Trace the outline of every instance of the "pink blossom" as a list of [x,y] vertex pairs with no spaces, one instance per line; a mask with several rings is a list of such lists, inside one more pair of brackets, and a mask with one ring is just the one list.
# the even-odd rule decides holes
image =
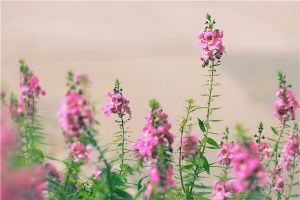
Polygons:
[[218,160],[221,164],[228,165],[229,165],[233,156],[232,151],[232,145],[230,144],[224,144],[221,148],[217,153]]
[[225,200],[227,195],[226,190],[225,183],[223,182],[221,182],[217,180],[215,180],[213,184],[213,200]]
[[100,179],[101,174],[103,173],[101,169],[100,171],[98,168],[95,168],[94,171],[94,179]]
[[1,177],[1,199],[18,200],[24,200],[28,199],[43,200],[43,192],[45,188],[46,184],[46,178],[47,174],[43,166],[39,165],[33,168],[25,168],[17,169],[13,170],[7,169],[5,175]]
[[295,135],[295,134],[288,138],[288,141],[284,147],[283,146],[281,162],[285,164],[285,168],[289,171],[293,160],[293,157],[298,155],[299,157],[300,155],[299,147],[300,145],[300,139],[299,135]]
[[173,170],[171,166],[170,167],[169,165],[167,169],[163,168],[159,168],[156,166],[152,166],[151,168],[150,166],[149,173],[150,181],[147,186],[147,188],[144,194],[145,194],[146,197],[150,197],[152,193],[154,188],[155,188],[160,192],[165,192],[166,190],[174,185],[173,178]]
[[82,160],[85,162],[87,162],[91,156],[91,155],[90,151],[92,150],[92,146],[90,145],[85,145],[77,141],[68,145],[68,147],[71,151],[70,156],[74,158],[74,162],[78,162]]
[[241,192],[245,190],[243,183],[244,182],[239,181],[241,180],[235,179],[229,179],[231,180],[227,180],[225,183],[226,189],[231,192],[233,196],[236,196]]
[[207,28],[199,34],[198,37],[200,39],[200,43],[199,44],[202,48],[201,59],[204,63],[203,67],[204,66],[206,66],[208,64],[209,60],[216,56],[217,59],[220,59],[222,55],[225,51],[225,49],[222,43],[223,35],[223,31],[221,30],[213,30],[209,28]]
[[278,98],[275,103],[275,110],[273,113],[273,115],[281,121],[282,121],[288,117],[290,118],[288,119],[294,120],[295,118],[295,112],[298,107],[299,109],[299,105],[295,98],[295,94],[292,91],[285,88],[277,88],[275,92],[278,97]]
[[168,120],[168,116],[167,114],[163,112],[161,108],[159,108],[153,111],[145,117],[146,121],[146,123],[143,129],[143,134],[140,136],[135,144],[133,144],[133,150],[135,150],[139,158],[144,160],[145,161],[149,160],[150,158],[155,159],[157,154],[156,146],[160,144],[166,144],[168,145],[170,150],[171,150],[171,146],[174,140],[173,136],[170,132],[171,126],[170,122]]
[[46,93],[43,89],[42,91],[40,84],[39,86],[39,78],[36,76],[31,72],[27,73],[22,73],[21,76],[21,81],[19,85],[20,88],[22,92],[22,94],[19,99],[17,111],[18,114],[22,114],[25,113],[25,102],[27,105],[27,114],[30,114],[34,112],[33,101],[33,97],[39,98],[38,97],[41,95],[39,94],[46,95]]
[[182,158],[187,157],[191,157],[191,156],[196,154],[197,153],[197,149],[198,145],[199,144],[198,139],[197,137],[190,133],[188,134],[187,135],[183,137],[182,144]]
[[275,182],[274,190],[277,191],[285,189],[284,188],[284,179],[280,176],[278,176],[275,181]]
[[155,148],[158,143],[158,139],[149,134],[145,133],[143,133],[140,137],[134,145],[133,143],[133,150],[137,152],[138,157],[143,160],[146,161],[150,158],[155,158],[156,154]]
[[269,158],[270,158],[270,152],[272,152],[272,148],[270,148],[266,142],[262,142],[258,144],[258,153],[260,157],[261,161],[262,160]]
[[261,160],[258,153],[258,148],[254,142],[249,142],[247,143],[238,143],[234,145],[233,150],[233,156],[231,160],[232,172],[233,176],[238,178],[243,184],[241,185],[244,185],[246,190],[252,190],[256,188],[256,181],[264,185],[267,183],[266,171],[263,167],[261,163]]
[[110,92],[107,94],[108,100],[108,101],[102,108],[103,111],[105,116],[108,117],[109,117],[111,113],[118,113],[116,114],[126,113],[130,115],[131,115],[131,113],[129,105],[129,100],[122,95],[122,93],[118,92],[112,93],[114,92]]
[[90,106],[89,105],[87,98],[82,95],[81,95],[74,91],[70,91],[67,95],[65,100],[61,103],[61,105],[60,109],[58,113],[60,123],[65,133],[65,137],[68,139],[75,137],[79,138],[81,134],[82,131],[89,126],[89,125],[94,123],[94,119],[92,114],[92,110]]

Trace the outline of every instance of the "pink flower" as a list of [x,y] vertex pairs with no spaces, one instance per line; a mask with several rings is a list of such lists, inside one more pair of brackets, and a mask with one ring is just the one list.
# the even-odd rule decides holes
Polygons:
[[241,180],[235,179],[237,180],[233,179],[229,179],[231,180],[227,180],[225,183],[225,186],[228,191],[230,191],[230,194],[231,192],[233,196],[236,196],[241,192],[245,190],[243,183],[244,182],[239,181]]
[[168,116],[167,114],[163,112],[161,108],[158,108],[151,113],[145,117],[146,121],[146,123],[143,129],[143,134],[140,136],[135,144],[133,144],[133,150],[135,150],[139,158],[144,160],[145,161],[149,160],[150,158],[155,159],[157,155],[157,153],[156,146],[160,144],[166,144],[170,147],[169,148],[171,152],[171,146],[174,140],[173,136],[170,132],[171,126],[170,122],[168,120]]
[[289,117],[289,119],[294,120],[295,118],[295,112],[298,107],[299,109],[299,105],[295,98],[295,94],[290,90],[281,88],[277,88],[275,92],[278,97],[278,98],[275,103],[275,110],[273,113],[273,115],[281,121],[286,118]]
[[242,183],[242,185],[244,185],[246,190],[253,190],[257,187],[256,182],[258,182],[264,185],[267,183],[266,171],[263,167],[261,163],[261,160],[258,153],[258,148],[254,142],[250,142],[246,143],[238,143],[234,145],[233,150],[233,155],[231,160],[232,172],[233,176],[238,178]]
[[90,145],[85,145],[77,141],[68,145],[68,147],[71,151],[70,156],[74,158],[74,162],[76,163],[82,160],[85,162],[87,162],[91,156],[90,151],[92,150],[92,146]]
[[225,183],[223,182],[221,182],[217,180],[215,180],[213,184],[213,200],[225,200],[227,195],[226,192]]
[[139,158],[140,159],[146,161],[150,158],[155,158],[156,154],[156,150],[155,150],[157,143],[158,145],[158,141],[156,138],[149,134],[143,133],[140,137],[134,145],[133,143],[133,150],[136,151]]
[[188,134],[187,135],[183,137],[182,144],[182,158],[187,157],[191,157],[191,156],[196,154],[197,153],[197,149],[199,142],[198,143],[198,138],[192,134],[190,133]]
[[217,151],[218,160],[221,164],[228,165],[229,165],[233,156],[232,151],[232,145],[230,144],[224,144],[218,152]]
[[43,200],[43,192],[45,188],[46,184],[46,178],[47,174],[43,166],[38,165],[33,168],[24,168],[11,170],[11,169],[6,170],[5,177],[1,176],[1,196],[0,194],[1,199],[18,200],[28,199]]
[[219,60],[225,51],[225,48],[222,43],[223,33],[223,31],[221,30],[213,30],[209,28],[207,28],[199,34],[198,37],[200,39],[200,43],[199,44],[202,48],[201,59],[204,63],[203,67],[204,66],[208,65],[209,60],[213,58],[214,57]]
[[137,153],[138,158],[152,165],[148,170],[149,172],[150,181],[147,186],[145,193],[144,193],[146,197],[150,197],[154,191],[159,192],[165,192],[166,190],[174,185],[173,178],[173,171],[171,163],[168,160],[162,163],[158,160],[166,160],[167,153],[162,154],[158,154],[158,149],[168,147],[168,151],[172,152],[173,135],[170,133],[171,125],[168,120],[168,116],[160,107],[156,108],[153,106],[150,114],[145,117],[146,123],[143,129],[143,134],[139,138],[135,144],[133,144],[133,150]]
[[152,193],[154,188],[155,188],[160,192],[165,192],[166,190],[174,185],[173,178],[173,170],[171,166],[167,166],[169,167],[167,169],[163,168],[159,168],[156,166],[152,166],[151,168],[150,166],[149,173],[150,181],[147,186],[147,188],[144,194],[145,194],[146,197],[150,197]]
[[266,142],[262,142],[258,144],[258,153],[260,157],[261,161],[262,160],[269,158],[270,158],[270,152],[272,152],[272,148],[270,148]]
[[94,179],[100,179],[101,174],[103,173],[101,169],[100,171],[97,167],[94,171]]
[[299,145],[300,147],[300,139],[299,135],[295,135],[295,134],[288,138],[288,141],[284,147],[283,146],[281,162],[285,164],[285,168],[289,171],[293,160],[294,155],[296,155],[300,156]]
[[89,127],[89,125],[94,123],[94,119],[92,115],[92,110],[89,105],[88,102],[87,98],[82,95],[81,95],[74,91],[70,91],[67,95],[65,100],[62,103],[60,109],[58,113],[60,123],[65,133],[65,137],[68,139],[75,137],[79,138],[81,134],[82,131],[88,127]]
[[129,100],[122,95],[122,93],[118,92],[112,93],[114,92],[110,92],[107,94],[108,100],[108,101],[102,108],[103,112],[106,117],[109,117],[111,113],[118,113],[116,114],[127,113],[130,117],[131,113],[129,106]]
[[285,189],[284,188],[284,179],[280,176],[278,176],[275,181],[275,182],[274,190],[277,191]]
[[39,86],[39,78],[36,76],[30,71],[26,73],[24,72],[22,72],[21,77],[21,81],[19,85],[19,86],[22,92],[22,94],[19,99],[17,111],[17,114],[21,114],[25,113],[25,102],[27,105],[27,114],[31,114],[35,111],[33,105],[33,97],[35,97],[37,98],[41,95],[39,94],[46,95],[46,93],[43,89],[42,91],[40,84]]

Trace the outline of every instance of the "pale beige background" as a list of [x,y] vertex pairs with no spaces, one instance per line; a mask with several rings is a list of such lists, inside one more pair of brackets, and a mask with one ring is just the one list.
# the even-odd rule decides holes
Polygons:
[[[154,97],[158,99],[173,123],[173,133],[178,135],[178,126],[177,121],[183,114],[183,100],[189,97],[196,98],[201,106],[207,101],[199,94],[207,91],[201,85],[205,80],[206,69],[201,68],[201,62],[199,61],[200,49],[197,45],[197,34],[203,27],[205,13],[210,12],[217,20],[217,26],[224,30],[224,43],[227,53],[223,58],[223,63],[219,70],[222,75],[217,79],[223,84],[218,90],[223,95],[215,104],[224,107],[214,115],[225,120],[213,129],[219,132],[228,124],[232,129],[236,122],[243,122],[249,130],[249,134],[254,134],[258,123],[264,121],[266,128],[265,134],[271,134],[269,127],[278,125],[277,121],[272,117],[273,103],[275,99],[274,91],[277,83],[275,76],[278,69],[284,69],[295,90],[299,90],[299,2],[246,2],[216,2],[212,3],[200,2],[93,2],[86,3],[80,2],[53,3],[49,2],[30,2],[16,3],[2,2],[1,17],[2,27],[1,31],[2,37],[1,49],[2,53],[1,72],[2,84],[5,89],[18,93],[18,58],[24,58],[41,80],[41,85],[47,90],[47,95],[40,100],[40,112],[43,117],[47,134],[47,142],[54,146],[47,147],[48,154],[63,160],[67,153],[56,115],[60,101],[65,95],[65,79],[67,70],[72,69],[77,72],[89,72],[93,81],[92,94],[99,104],[99,111],[106,99],[106,93],[113,88],[114,79],[119,78],[122,82],[124,93],[129,99],[133,114],[132,120],[129,124],[133,140],[139,135],[144,124],[144,117],[148,110],[148,100]],[[107,119],[100,113],[98,117],[101,123],[101,143],[107,144],[112,141],[113,132],[117,131],[113,118]],[[195,127],[194,132],[200,136],[200,131]],[[203,117],[204,113],[200,112],[196,114]],[[212,154],[211,161],[215,159]]]

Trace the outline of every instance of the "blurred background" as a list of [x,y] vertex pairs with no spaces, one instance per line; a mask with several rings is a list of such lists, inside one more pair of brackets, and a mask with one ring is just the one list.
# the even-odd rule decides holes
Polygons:
[[[42,87],[47,91],[47,95],[40,100],[40,112],[47,132],[46,141],[52,145],[44,147],[48,154],[59,159],[66,159],[67,151],[57,117],[60,102],[64,97],[66,90],[66,72],[71,69],[78,73],[89,73],[92,80],[91,94],[98,104],[98,118],[101,122],[99,139],[102,144],[112,143],[112,135],[119,129],[114,123],[114,117],[106,119],[101,112],[101,106],[106,102],[106,93],[113,89],[115,78],[121,79],[124,95],[130,99],[130,104],[133,114],[132,120],[127,124],[131,132],[130,139],[135,140],[140,133],[145,122],[144,117],[149,110],[148,102],[152,98],[157,98],[166,112],[170,115],[174,134],[178,136],[178,121],[184,114],[183,103],[186,98],[196,98],[199,105],[205,105],[207,98],[199,96],[208,90],[200,85],[205,83],[207,70],[201,67],[200,49],[197,45],[197,34],[204,28],[205,16],[208,11],[217,21],[216,27],[224,30],[224,44],[227,52],[222,59],[222,64],[217,70],[222,74],[216,79],[223,85],[216,90],[222,95],[213,105],[224,107],[214,113],[214,117],[223,121],[212,128],[217,132],[221,133],[227,125],[234,131],[234,125],[239,122],[244,124],[250,135],[254,135],[259,121],[265,122],[265,135],[271,135],[270,126],[277,126],[278,122],[272,115],[275,98],[274,90],[277,86],[276,71],[282,68],[287,74],[288,80],[299,94],[299,2],[132,2],[1,2],[1,11],[1,83],[4,90],[20,95],[18,59],[23,58],[41,80]],[[194,117],[204,118],[204,112],[198,111]],[[200,137],[199,128],[195,127],[193,132]],[[215,159],[212,154],[211,160]]]

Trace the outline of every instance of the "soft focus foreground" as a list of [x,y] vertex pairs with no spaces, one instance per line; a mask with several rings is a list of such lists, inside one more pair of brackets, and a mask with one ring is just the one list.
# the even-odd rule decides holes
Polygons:
[[[215,103],[220,100],[218,92],[221,61],[226,51],[223,45],[223,31],[216,27],[214,19],[207,15],[204,28],[199,35],[199,45],[202,50],[200,55],[203,69],[207,72],[203,86],[207,87],[207,93],[200,95],[208,102],[201,106],[193,99],[187,99],[184,106],[185,112],[179,123],[172,126],[161,104],[155,99],[150,101],[150,110],[140,137],[136,140],[130,138],[130,122],[133,116],[130,102],[122,88],[120,81],[116,80],[114,86],[107,96],[109,101],[101,108],[105,116],[114,119],[118,132],[114,134],[114,143],[108,146],[105,141],[97,138],[99,123],[97,117],[99,106],[93,100],[89,91],[91,80],[86,74],[75,74],[70,71],[67,77],[67,91],[58,112],[59,120],[69,153],[67,158],[59,161],[65,168],[59,171],[47,160],[56,160],[43,152],[43,139],[45,135],[39,113],[38,104],[46,93],[41,85],[39,79],[24,61],[20,61],[21,80],[19,85],[21,93],[17,99],[13,94],[9,97],[2,92],[1,144],[2,152],[8,152],[1,155],[1,196],[5,199],[129,199],[137,198],[160,199],[236,199],[290,199],[297,198],[298,176],[297,177],[300,150],[299,131],[297,124],[293,123],[296,111],[299,106],[291,86],[287,81],[284,73],[278,72],[278,87],[275,93],[278,98],[275,103],[273,116],[279,121],[270,128],[274,136],[265,138],[263,123],[259,123],[257,133],[251,137],[241,125],[237,125],[235,132],[223,127],[224,133],[215,130],[215,124],[223,121],[216,117],[220,107],[216,107]],[[94,171],[87,170],[87,177],[80,173],[87,164],[94,164]],[[24,183],[19,181],[14,182],[10,177],[24,175]],[[213,178],[218,177],[212,185],[205,183],[207,178]],[[117,150],[117,157],[107,153],[108,150]],[[200,110],[204,111],[200,115],[195,113]],[[212,170],[218,167],[222,172]],[[194,134],[195,129],[202,134]],[[217,136],[222,135],[221,141]]]

